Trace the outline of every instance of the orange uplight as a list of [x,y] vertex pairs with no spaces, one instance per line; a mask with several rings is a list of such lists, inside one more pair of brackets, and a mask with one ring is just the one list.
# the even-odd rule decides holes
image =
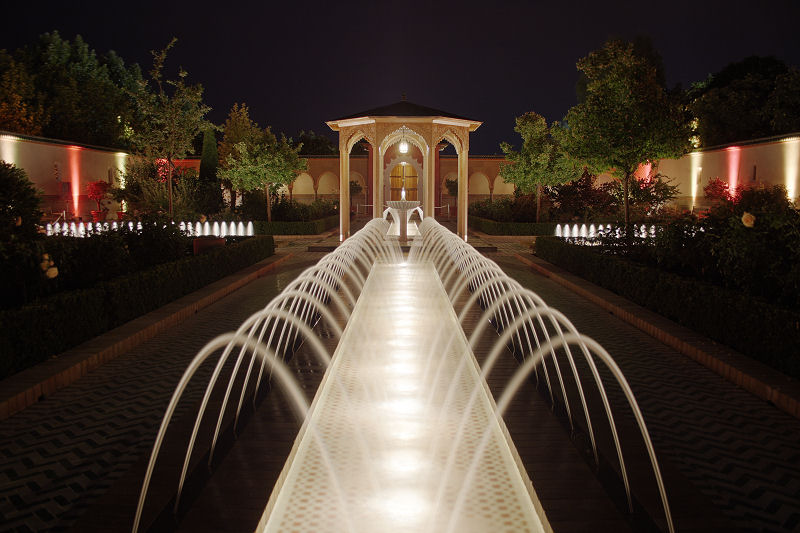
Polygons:
[[737,146],[734,146],[726,148],[727,156],[729,190],[731,195],[734,195],[738,185],[738,179],[741,154],[741,148]]
[[79,216],[80,176],[80,155],[81,147],[72,145],[68,147],[69,152],[68,153],[69,164],[68,175],[70,176],[71,186],[71,191],[73,202],[73,211],[75,216]]

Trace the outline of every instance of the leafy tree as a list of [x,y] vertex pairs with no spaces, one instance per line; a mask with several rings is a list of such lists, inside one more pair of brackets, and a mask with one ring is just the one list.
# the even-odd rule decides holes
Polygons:
[[[555,185],[573,180],[578,176],[580,171],[578,165],[561,150],[557,137],[552,134],[544,118],[533,111],[516,118],[515,131],[521,135],[523,142],[521,150],[517,153],[510,144],[505,142],[501,143],[501,148],[510,164],[501,167],[500,175],[506,182],[514,184],[522,194],[536,191],[536,221],[540,221],[541,201],[543,186]],[[557,129],[559,125],[553,124],[552,129]]]
[[[769,136],[777,133],[772,125],[773,116],[782,114],[781,104],[786,95],[791,101],[793,95],[787,95],[785,85],[775,99],[771,99],[779,80],[783,78],[790,70],[785,63],[773,57],[752,56],[727,66],[717,73],[711,75],[703,82],[694,84],[689,93],[690,109],[697,121],[696,132],[702,146],[711,146]],[[785,80],[792,82],[790,77]]]
[[178,80],[163,80],[163,70],[167,53],[177,41],[174,37],[171,42],[162,50],[158,52],[152,51],[153,63],[149,82],[142,81],[134,94],[140,121],[132,136],[133,143],[138,151],[154,162],[164,161],[166,168],[166,176],[169,204],[167,209],[171,219],[173,214],[172,188],[173,189],[174,160],[183,158],[193,150],[193,141],[199,132],[212,126],[204,117],[211,108],[202,103],[203,88],[200,84],[190,85],[186,84],[187,72],[180,68],[178,72]]
[[37,233],[37,225],[42,215],[39,209],[40,201],[40,194],[28,177],[24,170],[4,161],[0,161],[0,242],[21,239],[29,239],[35,237]]
[[318,135],[313,131],[305,131],[301,130],[298,135],[297,144],[303,144],[299,155],[337,155],[339,151],[338,146],[332,142],[329,138],[323,135]]
[[97,204],[97,211],[102,211],[103,207],[102,203],[107,197],[110,187],[109,183],[102,180],[90,182],[87,185],[87,195],[89,199],[94,200]]
[[568,183],[548,187],[548,193],[557,207],[557,216],[562,220],[571,220],[576,219],[587,220],[602,220],[609,216],[615,206],[615,199],[609,190],[608,184],[596,186],[597,176],[584,168],[581,177]]
[[264,141],[253,146],[243,141],[234,146],[234,151],[227,157],[225,167],[219,171],[220,177],[230,182],[236,190],[245,191],[264,189],[266,194],[267,214],[267,220],[272,221],[271,207],[272,196],[282,186],[287,185],[293,181],[299,172],[307,169],[307,164],[305,159],[300,158],[299,153],[301,147],[292,145],[291,141],[284,136],[278,141],[267,127],[264,134]]
[[703,187],[704,197],[713,204],[714,204],[724,201],[729,201],[733,199],[733,195],[728,182],[716,177],[711,179],[707,185]]
[[608,41],[602,49],[593,52],[578,62],[577,67],[587,77],[586,99],[569,110],[566,119],[568,127],[556,135],[567,153],[587,166],[594,173],[610,172],[622,180],[625,226],[629,225],[629,196],[630,180],[640,163],[659,159],[680,157],[688,148],[689,133],[688,121],[679,102],[659,84],[656,68],[645,59],[635,54],[632,44],[619,41]]
[[38,102],[46,112],[41,134],[51,137],[104,146],[127,147],[126,136],[133,118],[133,101],[129,93],[142,78],[137,66],[126,67],[121,58],[112,52],[100,57],[78,34],[72,42],[61,38],[58,32],[42,34],[35,43],[17,53],[33,78]]
[[37,102],[34,84],[34,80],[23,63],[17,61],[4,50],[0,50],[0,129],[31,135],[41,135],[44,113],[41,103]]
[[773,134],[787,133],[800,131],[800,70],[791,67],[787,72],[776,77],[775,86],[767,102],[765,111],[770,118],[770,123]]
[[[227,163],[229,156],[234,155],[236,145],[243,142],[251,149],[259,143],[264,141],[264,131],[249,117],[249,110],[246,104],[234,103],[223,126],[224,135],[218,146],[219,166],[223,169],[227,168]],[[224,186],[231,191],[231,210],[236,206],[236,189],[230,181],[220,175]]]
[[445,186],[450,196],[457,197],[458,195],[458,180],[454,178],[455,179],[449,179],[445,180]]

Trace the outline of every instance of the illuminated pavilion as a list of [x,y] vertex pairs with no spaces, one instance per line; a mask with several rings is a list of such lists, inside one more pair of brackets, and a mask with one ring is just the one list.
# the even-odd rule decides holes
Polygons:
[[[439,176],[439,145],[444,140],[454,146],[458,157],[457,231],[460,238],[467,238],[468,176],[469,134],[477,129],[483,122],[402,100],[393,104],[356,113],[327,122],[328,127],[339,133],[339,149],[340,179],[339,190],[340,206],[350,205],[349,179],[350,175],[350,153],[357,142],[364,140],[368,143],[368,175],[366,181],[366,197],[371,199],[373,218],[381,217],[386,200],[400,199],[399,192],[404,189],[406,198],[420,201],[424,216],[435,218],[435,208],[441,206],[441,180]],[[340,240],[350,236],[349,212],[342,209],[340,213]],[[386,167],[391,169],[389,179],[384,175]],[[400,175],[394,171],[399,167]]]

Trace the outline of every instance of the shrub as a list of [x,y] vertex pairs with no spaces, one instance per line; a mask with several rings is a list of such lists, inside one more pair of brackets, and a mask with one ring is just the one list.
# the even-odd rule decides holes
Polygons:
[[532,236],[544,235],[551,236],[555,234],[556,223],[548,222],[541,223],[529,222],[500,222],[474,216],[469,216],[468,222],[470,227],[491,235],[528,235]]
[[[157,264],[176,260],[187,255],[190,249],[191,240],[180,233],[176,226],[170,224],[145,222],[141,230],[129,230],[125,227],[117,231],[95,234],[83,238],[60,236],[44,237],[27,241],[0,242],[0,292],[3,296],[0,307],[6,308],[18,307],[37,298],[63,290],[70,290],[90,287],[97,283]],[[57,271],[57,276],[53,278],[47,277],[47,269],[42,267],[44,253],[48,255]]]
[[488,199],[472,203],[469,207],[469,214],[482,218],[502,222],[536,222],[536,208],[535,195],[531,194],[512,198],[502,198],[491,201]]
[[613,255],[601,253],[594,247],[578,246],[553,237],[541,237],[536,240],[534,253],[545,259],[656,312],[792,376],[800,378],[800,354],[796,351],[800,343],[800,314],[797,310],[785,309],[746,295],[739,291],[732,291],[704,281],[683,277]]
[[28,178],[24,170],[0,160],[0,241],[23,240],[34,238],[37,234],[37,226],[41,217],[39,192]]
[[254,221],[254,227],[255,233],[261,235],[312,235],[322,233],[327,230],[339,225],[339,215],[333,215],[318,219],[307,221],[296,221],[292,222],[282,221],[275,221],[271,222],[263,221]]
[[580,178],[569,183],[548,187],[547,194],[552,198],[555,208],[553,215],[556,220],[562,221],[583,220],[588,221],[595,220],[610,219],[614,217],[618,211],[616,200],[609,190],[612,184],[596,185],[597,176],[585,170]]
[[102,282],[91,288],[66,291],[36,301],[19,309],[0,311],[0,378],[21,370],[83,342],[97,335],[263,259],[274,253],[274,241],[270,236],[245,239],[196,257],[187,257]]

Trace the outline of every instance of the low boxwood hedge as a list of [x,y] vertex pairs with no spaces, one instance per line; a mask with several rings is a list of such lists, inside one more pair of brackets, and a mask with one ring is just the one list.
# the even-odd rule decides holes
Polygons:
[[281,221],[274,221],[270,222],[264,221],[254,221],[254,230],[256,234],[263,235],[308,235],[319,234],[338,225],[339,221],[339,215],[333,215],[323,218],[310,221],[295,221],[291,222]]
[[0,379],[33,365],[202,287],[272,255],[274,251],[274,242],[271,236],[258,236],[215,249],[201,255],[184,258],[102,282],[91,288],[67,291],[33,302],[19,309],[0,311]]
[[530,222],[501,222],[474,216],[468,216],[468,225],[472,228],[490,235],[513,235],[536,236],[550,236],[555,235],[556,223],[546,222],[542,223]]
[[554,237],[536,239],[535,248],[536,255],[592,282],[723,344],[739,351],[795,378],[800,378],[800,313],[768,303],[710,283],[683,277],[612,255],[602,253],[590,247],[575,245]]

